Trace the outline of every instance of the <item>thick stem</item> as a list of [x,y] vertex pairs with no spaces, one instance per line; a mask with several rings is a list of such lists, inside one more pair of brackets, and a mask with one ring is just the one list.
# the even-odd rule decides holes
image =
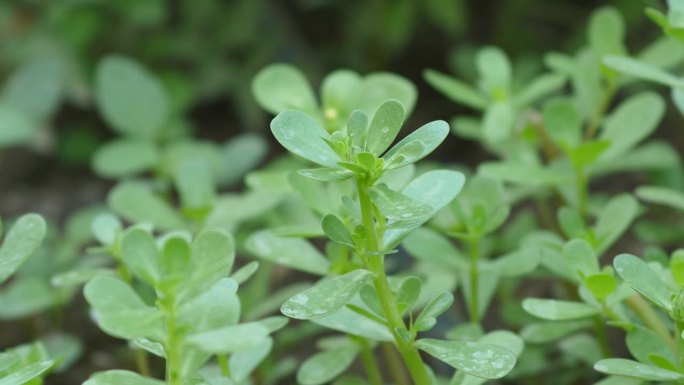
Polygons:
[[177,325],[177,311],[174,299],[172,298],[166,298],[161,304],[166,313],[166,326],[167,338],[165,346],[166,358],[166,383],[169,385],[183,385],[184,381],[182,377],[180,368],[181,360],[179,346],[180,345],[179,336]]
[[418,350],[413,345],[413,338],[409,341],[404,340],[395,330],[399,329],[408,330],[397,308],[395,299],[390,287],[384,268],[384,256],[373,253],[381,250],[378,240],[378,235],[373,216],[373,209],[366,181],[357,179],[357,190],[359,198],[363,225],[366,231],[367,267],[373,275],[373,282],[385,316],[388,321],[388,327],[393,336],[398,350],[401,355],[415,385],[429,385],[431,381]]
[[480,239],[477,235],[471,238],[470,247],[470,301],[469,314],[471,323],[475,324],[479,323],[479,273],[478,269],[479,249],[479,243]]
[[660,317],[646,301],[638,294],[634,294],[627,298],[626,302],[638,317],[643,321],[646,326],[658,335],[665,341],[667,341],[673,352],[677,351],[677,345],[672,338],[669,330]]
[[586,218],[587,214],[588,188],[588,184],[587,180],[586,175],[582,167],[576,166],[575,169],[578,209],[583,218]]
[[406,372],[403,365],[401,356],[398,353],[391,342],[382,342],[381,345],[386,364],[389,368],[390,374],[394,381],[395,385],[410,385]]
[[361,349],[360,353],[361,361],[368,378],[372,385],[383,385],[383,381],[379,366],[376,359],[371,346],[365,338],[357,337],[352,338],[360,345]]

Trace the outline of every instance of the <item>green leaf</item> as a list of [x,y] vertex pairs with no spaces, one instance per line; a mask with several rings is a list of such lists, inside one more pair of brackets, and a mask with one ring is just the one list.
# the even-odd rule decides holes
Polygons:
[[143,301],[132,288],[122,281],[116,278],[105,276],[100,276],[94,278],[84,286],[84,296],[97,315],[96,319],[101,329],[111,335],[122,338],[131,339],[142,337],[154,337],[159,338],[163,330],[163,314],[156,309],[147,305]]
[[627,75],[665,85],[673,87],[680,87],[684,86],[684,80],[681,79],[659,68],[628,57],[620,56],[609,56],[602,60],[605,65]]
[[600,57],[607,55],[621,55],[625,54],[626,50],[624,43],[625,33],[625,28],[623,20],[619,12],[612,7],[603,7],[593,12],[589,21],[588,32],[589,43],[593,51]]
[[120,178],[135,175],[147,171],[156,166],[160,159],[159,153],[154,143],[149,141],[143,141],[123,139],[108,142],[96,150],[92,160],[92,166],[95,172],[100,176],[108,178]]
[[537,165],[526,164],[513,162],[494,161],[496,162],[488,162],[481,164],[478,168],[478,173],[482,175],[503,181],[528,186],[560,185],[574,182],[571,174],[562,172]]
[[147,231],[140,228],[133,228],[125,233],[122,239],[122,243],[121,248],[124,262],[127,268],[140,279],[153,286],[161,280],[160,253],[156,241],[152,235]]
[[445,341],[433,339],[421,339],[415,342],[415,346],[449,365],[468,374],[479,377],[491,379],[501,378],[512,370],[516,361],[516,357],[514,353],[507,349],[500,346],[489,344],[483,344],[467,341]]
[[610,359],[604,359],[599,361],[594,365],[594,369],[602,373],[620,376],[637,378],[650,381],[668,381],[679,380],[684,378],[682,374],[653,366],[626,359],[612,358]]
[[348,119],[347,126],[347,133],[351,141],[352,145],[365,150],[365,146],[368,129],[368,118],[366,114],[361,110],[353,110]]
[[400,168],[412,163],[419,161],[434,151],[444,140],[449,132],[449,127],[447,123],[443,121],[433,121],[421,127],[403,139],[389,150],[383,157],[385,163],[385,168],[390,170]]
[[428,302],[416,319],[415,324],[417,326],[423,323],[434,324],[433,320],[436,320],[436,318],[447,310],[452,305],[454,298],[452,294],[448,292],[446,292],[438,295]]
[[0,247],[0,284],[8,279],[38,248],[44,240],[46,233],[46,224],[44,220],[40,215],[34,214],[26,214],[18,219],[12,226],[7,233]]
[[588,242],[582,239],[571,239],[563,248],[563,258],[570,269],[575,273],[579,273],[585,276],[597,273],[599,270],[599,266],[598,257],[596,253]]
[[595,297],[600,300],[605,300],[608,296],[614,292],[617,287],[617,282],[615,278],[612,274],[606,273],[600,273],[587,276],[584,280],[584,283],[586,286]]
[[237,383],[241,383],[250,376],[252,372],[269,354],[273,346],[273,341],[271,338],[267,338],[262,342],[249,348],[238,351],[231,355],[229,361],[230,377]]
[[649,329],[638,325],[637,325],[628,331],[626,338],[626,343],[630,353],[638,360],[643,363],[649,364],[652,362],[650,358],[651,354],[656,354],[672,362],[678,362],[672,351],[669,349],[667,341],[663,341],[661,337]]
[[350,233],[346,226],[338,217],[333,214],[329,214],[324,216],[322,220],[322,226],[323,230],[328,237],[335,242],[344,245],[351,247],[354,247],[354,242]]
[[231,139],[221,146],[219,150],[220,167],[214,168],[215,180],[221,186],[239,182],[248,171],[254,168],[265,159],[268,154],[268,143],[263,135],[251,133],[246,133]]
[[98,106],[106,121],[116,130],[125,136],[149,139],[158,138],[161,130],[169,117],[169,104],[167,95],[160,81],[139,64],[131,59],[115,55],[111,55],[100,61],[96,69],[95,80],[95,95]]
[[583,168],[595,162],[605,151],[611,147],[611,142],[607,140],[589,140],[591,141],[586,141],[580,144],[570,151],[568,152],[568,156],[575,167]]
[[534,344],[544,344],[558,340],[561,338],[584,329],[587,329],[593,326],[592,320],[588,319],[582,320],[556,321],[549,322],[533,323],[527,325],[521,330],[520,334],[526,342]]
[[0,148],[18,145],[25,144],[31,141],[40,128],[39,124],[23,112],[13,106],[5,104],[0,104]]
[[49,370],[54,365],[53,361],[47,360],[25,366],[0,379],[0,385],[22,385],[26,384],[33,379],[37,378]]
[[379,184],[372,187],[370,191],[371,199],[382,215],[387,218],[391,226],[393,222],[412,221],[429,215],[433,212],[431,207],[421,202],[410,198],[403,194],[390,189],[384,184]]
[[547,95],[555,92],[561,89],[567,80],[565,75],[557,74],[543,74],[534,79],[521,90],[515,97],[514,104],[517,109],[521,109],[534,103]]
[[35,315],[48,310],[62,302],[54,289],[47,280],[41,278],[36,276],[20,276],[8,284],[0,293],[0,320],[15,320]]
[[643,295],[652,302],[661,308],[667,311],[671,311],[672,305],[670,300],[671,292],[660,278],[658,274],[643,260],[635,256],[628,254],[620,254],[615,258],[613,263],[616,271],[632,288]]
[[202,159],[195,158],[191,159],[186,159],[177,164],[173,171],[174,182],[180,196],[183,209],[187,211],[198,210],[209,210],[216,198],[215,185],[210,166]]
[[198,292],[212,284],[218,280],[227,276],[231,271],[235,258],[235,241],[231,234],[221,229],[215,228],[205,228],[196,236],[191,245],[190,272],[190,276],[186,285],[190,293]]
[[633,148],[640,142],[651,135],[655,131],[665,112],[665,104],[662,98],[657,94],[653,92],[643,92],[629,98],[618,106],[606,119],[603,125],[600,137],[601,139],[610,141],[610,146],[601,156],[605,159],[614,158],[629,151]]
[[156,228],[167,231],[182,229],[186,227],[185,222],[181,216],[174,210],[174,208],[154,193],[149,187],[142,183],[138,182],[125,182],[119,184],[110,191],[107,200],[108,204],[113,211],[122,217],[132,222],[146,222],[151,224]]
[[325,168],[317,168],[315,169],[304,169],[298,170],[299,174],[308,178],[320,181],[327,182],[341,181],[349,179],[355,175],[350,171],[345,169]]
[[398,306],[400,307],[400,313],[404,313],[406,311],[411,309],[418,299],[420,295],[422,288],[422,283],[421,279],[415,276],[409,276],[402,282],[397,293],[396,301]]
[[476,59],[476,64],[478,72],[481,78],[481,87],[495,99],[500,101],[506,99],[511,80],[511,65],[508,58],[502,50],[496,47],[487,46],[481,49],[477,52]]
[[189,335],[186,340],[186,342],[205,352],[215,354],[227,354],[251,348],[262,343],[268,337],[269,331],[265,326],[258,322],[252,322],[229,326]]
[[321,85],[321,95],[324,111],[324,115],[329,115],[328,111],[332,110],[337,118],[343,118],[349,113],[348,109],[351,105],[353,101],[355,91],[361,84],[361,77],[355,72],[348,70],[336,70],[326,76]]
[[404,119],[404,109],[400,102],[393,100],[388,100],[381,105],[371,120],[366,139],[366,146],[369,151],[378,156],[380,155],[391,145],[401,129]]
[[403,241],[402,245],[410,255],[427,262],[436,264],[451,271],[455,271],[459,269],[466,269],[469,265],[465,255],[452,244],[450,240],[433,230],[424,227],[417,229],[413,232]]
[[246,241],[245,246],[249,252],[265,260],[299,270],[318,275],[325,275],[330,267],[330,262],[318,250],[305,240],[296,238],[277,237],[271,230],[263,230],[250,235]]
[[486,111],[482,123],[482,130],[484,138],[491,143],[499,144],[507,140],[511,136],[514,122],[514,113],[510,104],[508,103],[499,102],[492,104]]
[[361,109],[369,116],[374,116],[379,107],[388,100],[393,99],[401,103],[404,111],[404,116],[409,116],[415,104],[417,96],[416,88],[411,81],[401,76],[392,73],[382,72],[377,72],[365,76],[354,94],[354,98],[353,109]]
[[386,324],[378,322],[351,310],[346,306],[339,310],[325,317],[312,319],[311,321],[317,324],[333,330],[348,334],[362,337],[377,341],[383,341],[387,342],[394,341],[393,335],[389,331]]
[[292,153],[302,157],[320,165],[333,168],[338,168],[337,163],[340,159],[338,155],[329,147],[325,140],[330,140],[330,136],[326,130],[314,119],[302,112],[298,111],[287,110],[280,113],[275,117],[271,123],[271,129],[273,134],[280,144]]
[[0,97],[0,101],[18,109],[30,117],[39,120],[45,120],[55,113],[63,97],[65,81],[68,77],[66,73],[64,64],[56,57],[49,55],[43,55],[24,64],[7,79]]
[[660,204],[680,210],[684,211],[684,193],[664,187],[656,186],[642,186],[636,189],[636,196],[649,203]]
[[186,302],[180,307],[178,320],[178,324],[184,326],[185,330],[191,333],[196,333],[208,331],[237,323],[239,319],[241,306],[237,293],[237,283],[233,280],[229,278],[222,278],[209,287],[206,291]]
[[252,261],[241,267],[230,276],[235,281],[240,285],[245,282],[254,275],[258,269],[259,265],[259,261]]
[[412,226],[399,229],[390,229],[385,232],[383,238],[383,249],[390,250],[397,245],[416,228],[420,226],[431,217],[443,208],[456,197],[463,187],[465,180],[464,175],[458,172],[443,170],[437,170],[424,173],[410,183],[403,189],[402,194],[408,197],[432,207],[432,213],[423,217],[419,220],[415,221]]
[[554,141],[565,149],[571,149],[577,146],[581,141],[582,130],[580,114],[572,100],[563,98],[564,99],[554,99],[544,104],[543,111],[543,121],[545,129]]
[[638,214],[639,207],[637,201],[630,194],[621,194],[610,199],[603,207],[598,216],[594,231],[598,240],[597,252],[600,254],[609,248],[629,227]]
[[292,297],[281,306],[281,312],[288,317],[298,319],[310,319],[321,318],[334,312],[344,307],[370,278],[371,273],[368,270],[358,269],[344,275],[334,277],[320,281],[312,287]]
[[315,354],[311,356],[302,363],[297,372],[297,382],[302,385],[318,385],[327,383],[340,375],[352,364],[358,353],[358,347],[350,342],[341,346],[337,346],[333,349],[326,350]]
[[473,88],[469,85],[455,78],[434,70],[428,69],[424,71],[423,76],[429,84],[447,97],[453,101],[478,110],[484,110],[488,104],[486,97],[479,91]]
[[141,376],[138,374],[133,372],[122,370],[110,370],[103,372],[97,373],[91,376],[83,385],[164,385],[166,382],[150,378]]
[[286,64],[273,64],[260,71],[255,77],[252,83],[252,90],[256,100],[262,108],[274,114],[278,114],[286,110],[291,109],[302,111],[312,115],[318,112],[317,102],[313,91],[308,81],[302,72],[292,65]]
[[585,303],[549,299],[527,298],[522,303],[524,310],[530,314],[542,319],[557,321],[580,319],[592,316],[599,313],[597,309]]

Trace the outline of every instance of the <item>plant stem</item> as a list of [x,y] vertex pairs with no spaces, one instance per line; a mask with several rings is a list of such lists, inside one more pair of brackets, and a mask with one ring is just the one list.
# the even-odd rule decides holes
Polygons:
[[150,371],[146,351],[139,349],[135,349],[135,356],[136,366],[139,374],[145,377],[150,377]]
[[594,318],[594,327],[597,338],[604,358],[612,357],[613,355],[607,336],[606,329],[603,320],[599,315]]
[[366,247],[368,255],[366,259],[367,267],[373,275],[373,283],[379,298],[385,317],[388,321],[388,327],[393,336],[398,350],[401,355],[415,385],[429,385],[431,381],[418,351],[413,345],[413,338],[409,341],[404,340],[395,330],[399,329],[408,330],[397,308],[395,299],[387,278],[384,267],[384,256],[372,254],[380,250],[377,231],[374,220],[373,209],[368,188],[367,181],[362,179],[356,180],[362,218],[362,223],[366,230]]
[[166,324],[167,340],[165,345],[166,357],[166,381],[168,385],[182,385],[184,382],[180,372],[180,356],[179,345],[180,341],[178,341],[179,334],[177,328],[177,311],[174,299],[167,297],[161,301],[161,305],[166,313]]
[[479,245],[480,237],[476,235],[470,239],[470,297],[469,317],[470,316],[471,323],[475,324],[479,323],[479,297],[478,293],[479,283],[478,261],[479,257]]
[[399,356],[397,351],[394,347],[391,342],[382,342],[381,345],[386,363],[390,370],[390,374],[392,377],[396,385],[410,385],[405,372],[402,362],[402,358]]
[[578,209],[582,217],[585,218],[587,217],[588,184],[586,176],[583,168],[579,166],[575,166],[576,185],[577,191],[577,199]]
[[228,357],[226,354],[218,354],[217,356],[217,360],[221,373],[224,377],[230,377],[230,371]]
[[364,338],[358,337],[353,337],[353,340],[359,344],[361,348],[360,355],[362,363],[367,374],[368,378],[373,385],[383,385],[383,381],[376,358],[375,357],[371,346],[368,341]]
[[673,352],[677,352],[677,345],[671,336],[670,332],[660,317],[646,301],[638,294],[634,294],[627,298],[626,302],[639,318],[643,321],[646,326],[657,334],[665,341],[666,341]]

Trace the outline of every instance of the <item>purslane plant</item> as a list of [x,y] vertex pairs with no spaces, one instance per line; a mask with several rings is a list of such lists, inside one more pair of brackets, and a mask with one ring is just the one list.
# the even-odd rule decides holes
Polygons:
[[[426,124],[390,148],[403,123],[404,113],[401,103],[389,99],[381,105],[370,121],[364,111],[356,110],[350,114],[345,129],[330,133],[315,119],[300,111],[289,110],[279,113],[271,124],[274,136],[289,151],[322,167],[300,170],[298,174],[315,180],[335,183],[352,180],[356,194],[342,196],[343,213],[329,213],[322,218],[321,228],[332,241],[351,250],[353,259],[360,262],[361,268],[351,266],[346,273],[323,279],[312,287],[290,298],[281,308],[282,313],[294,319],[315,320],[327,317],[334,321],[336,314],[350,308],[374,321],[385,325],[415,384],[428,384],[432,381],[418,350],[422,350],[456,368],[477,376],[496,378],[508,373],[515,361],[515,355],[507,349],[494,345],[481,345],[471,342],[419,339],[417,334],[434,327],[434,319],[451,304],[451,296],[442,294],[433,299],[418,316],[410,315],[408,325],[405,320],[419,291],[421,280],[407,279],[395,292],[385,270],[385,259],[403,239],[433,216],[456,196],[464,183],[463,175],[454,171],[440,170],[429,171],[412,180],[399,192],[378,181],[388,172],[415,163],[429,154],[445,139],[449,129],[445,122],[438,121]],[[349,303],[360,293],[361,306]],[[366,283],[370,283],[371,292],[362,293]]]
[[[85,384],[96,385],[120,383],[184,385],[189,384],[218,384],[226,381],[243,382],[254,368],[269,353],[272,343],[269,334],[283,326],[287,321],[283,316],[245,323],[238,323],[240,316],[240,301],[237,295],[238,286],[251,275],[253,269],[237,271],[231,275],[235,249],[234,241],[228,233],[217,229],[204,229],[191,238],[188,233],[174,232],[156,239],[145,227],[135,226],[122,232],[112,225],[109,237],[119,243],[123,265],[136,281],[101,275],[90,280],[84,288],[85,297],[93,310],[94,319],[103,330],[110,335],[128,340],[139,348],[166,360],[165,382],[151,379],[129,371],[114,370],[95,374]],[[217,356],[216,364],[206,365],[212,356]]]

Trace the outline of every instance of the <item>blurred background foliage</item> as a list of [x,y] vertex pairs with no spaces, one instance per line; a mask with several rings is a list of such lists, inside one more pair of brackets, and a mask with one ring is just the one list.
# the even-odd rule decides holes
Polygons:
[[[268,117],[255,105],[250,88],[251,79],[262,68],[272,62],[289,62],[303,69],[316,86],[326,73],[342,67],[365,73],[381,70],[395,72],[411,79],[418,87],[420,96],[414,120],[451,117],[459,109],[429,88],[420,76],[425,67],[458,74],[464,79],[475,78],[474,54],[481,45],[497,45],[513,59],[517,80],[524,82],[541,70],[543,53],[550,51],[572,52],[585,41],[585,27],[591,11],[601,5],[614,5],[626,19],[629,47],[637,50],[660,33],[643,15],[644,6],[658,5],[656,1],[615,0],[611,1],[515,0],[476,1],[456,0],[336,1],[324,0],[275,1],[261,0],[172,0],[61,0],[57,1],[11,0],[0,2],[0,117],[18,120],[1,108],[9,100],[23,104],[30,113],[33,127],[4,136],[0,127],[0,150],[38,154],[51,165],[69,166],[85,172],[92,153],[112,135],[98,115],[93,100],[94,70],[99,59],[112,52],[134,58],[161,78],[175,108],[187,117],[184,128],[202,137],[222,140],[247,131],[264,132]],[[23,175],[5,158],[0,179],[5,184]],[[472,151],[453,143],[443,152],[466,151],[461,161]]]

